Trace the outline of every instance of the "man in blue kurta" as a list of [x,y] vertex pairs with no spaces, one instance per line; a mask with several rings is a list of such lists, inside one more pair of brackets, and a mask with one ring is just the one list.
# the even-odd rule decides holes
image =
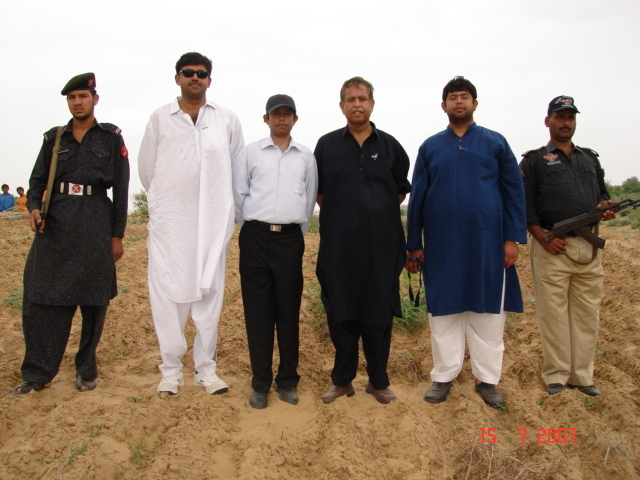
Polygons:
[[488,405],[497,408],[505,404],[496,386],[500,379],[504,346],[503,333],[506,311],[522,312],[522,299],[515,266],[518,254],[518,243],[526,243],[526,208],[523,185],[517,162],[505,138],[498,133],[476,125],[472,116],[478,104],[475,86],[463,77],[455,77],[444,87],[442,108],[450,120],[447,129],[427,139],[420,148],[414,170],[408,216],[408,271],[416,274],[422,261],[426,289],[434,364],[431,376],[434,383],[424,396],[425,401],[436,403],[445,401],[453,382],[461,370],[464,358],[466,334],[477,391]]

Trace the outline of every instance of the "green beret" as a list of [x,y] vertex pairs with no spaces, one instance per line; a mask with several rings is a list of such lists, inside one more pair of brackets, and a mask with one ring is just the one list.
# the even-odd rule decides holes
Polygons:
[[67,95],[70,91],[77,90],[88,90],[96,88],[95,74],[92,72],[82,74],[78,75],[69,80],[60,93],[63,95]]

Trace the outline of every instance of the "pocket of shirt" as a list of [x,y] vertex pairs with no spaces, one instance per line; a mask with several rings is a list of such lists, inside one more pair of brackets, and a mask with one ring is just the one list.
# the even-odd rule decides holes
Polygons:
[[570,173],[565,164],[560,163],[555,165],[547,165],[545,171],[546,177],[550,184],[563,184],[568,182]]
[[297,168],[294,171],[291,178],[293,189],[293,193],[297,195],[303,195],[306,189],[305,187],[306,169],[304,165],[302,165]]

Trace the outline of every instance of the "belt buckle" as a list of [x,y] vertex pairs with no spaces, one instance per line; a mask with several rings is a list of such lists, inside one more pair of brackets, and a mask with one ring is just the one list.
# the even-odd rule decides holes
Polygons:
[[69,183],[69,187],[68,191],[70,195],[83,195],[84,189],[84,185],[76,184]]
[[280,225],[270,225],[270,231],[275,232],[281,232],[282,230],[282,226]]

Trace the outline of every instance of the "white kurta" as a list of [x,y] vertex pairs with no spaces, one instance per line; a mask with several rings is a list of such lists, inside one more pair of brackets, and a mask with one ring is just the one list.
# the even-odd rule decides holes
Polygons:
[[156,110],[151,116],[139,152],[138,163],[140,178],[147,192],[150,220],[148,225],[149,275],[153,275],[161,289],[170,300],[177,303],[188,303],[197,301],[212,290],[217,270],[224,269],[227,249],[234,227],[234,206],[232,190],[232,161],[245,145],[239,121],[234,113],[209,101],[201,107],[195,126],[189,115],[182,112],[177,100]]

